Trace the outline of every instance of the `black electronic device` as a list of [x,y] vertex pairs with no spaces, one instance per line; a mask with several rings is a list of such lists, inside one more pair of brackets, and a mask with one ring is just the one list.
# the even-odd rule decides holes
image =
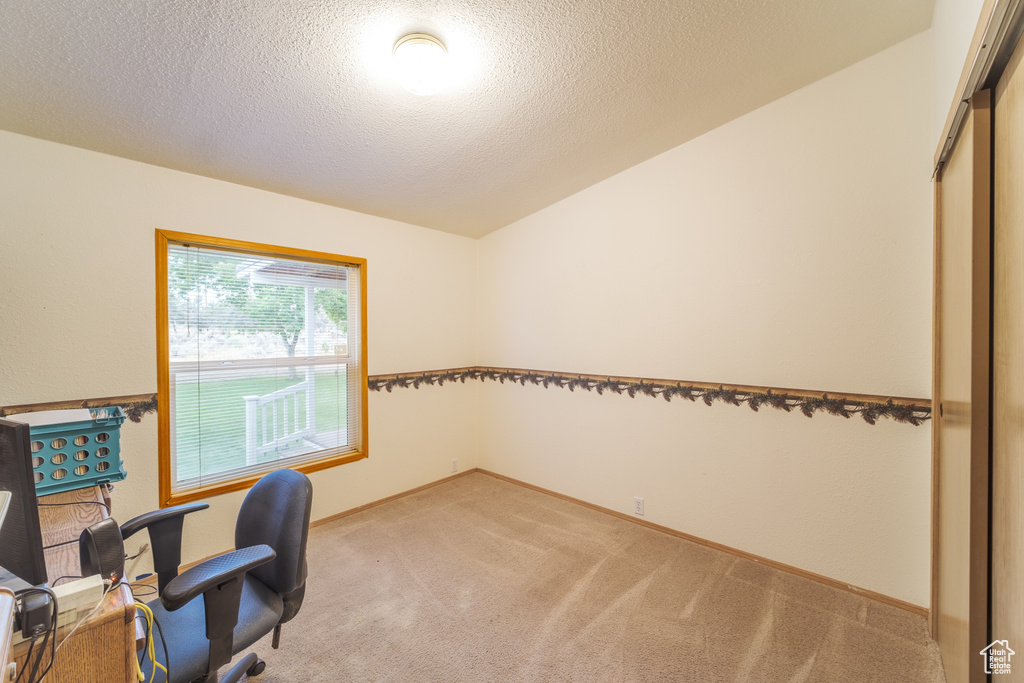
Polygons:
[[79,540],[81,575],[86,577],[98,574],[102,578],[115,583],[123,578],[125,557],[123,541],[119,526],[113,519],[107,518],[86,528],[81,534]]
[[11,497],[6,516],[0,530],[0,566],[31,585],[44,585],[47,579],[33,470],[30,430],[29,425],[11,420],[0,419],[0,490],[10,491]]

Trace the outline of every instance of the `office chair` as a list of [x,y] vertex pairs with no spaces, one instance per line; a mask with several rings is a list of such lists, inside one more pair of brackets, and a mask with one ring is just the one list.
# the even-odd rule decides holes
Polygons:
[[[239,510],[235,530],[235,551],[205,561],[178,575],[181,553],[181,538],[184,515],[210,507],[204,503],[192,503],[147,513],[121,525],[122,538],[127,538],[143,529],[148,529],[153,553],[154,568],[158,576],[159,598],[148,603],[161,629],[168,653],[158,635],[153,637],[158,661],[169,664],[170,683],[217,682],[217,670],[229,662],[233,656],[273,630],[273,648],[279,648],[281,627],[297,614],[304,598],[306,573],[306,548],[312,501],[312,484],[306,475],[286,469],[268,473],[251,488]],[[251,676],[261,674],[266,664],[252,653],[228,672],[221,683],[235,683],[246,673]],[[148,682],[153,664],[147,658],[144,672]],[[158,671],[157,680],[164,683],[163,673]]]

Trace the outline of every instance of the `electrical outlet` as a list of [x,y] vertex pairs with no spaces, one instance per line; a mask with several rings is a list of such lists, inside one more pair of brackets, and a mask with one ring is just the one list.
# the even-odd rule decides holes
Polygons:
[[634,497],[634,514],[641,516],[645,515],[644,514],[644,499],[640,497]]
[[451,472],[454,473],[458,472],[458,459],[452,459],[451,462]]

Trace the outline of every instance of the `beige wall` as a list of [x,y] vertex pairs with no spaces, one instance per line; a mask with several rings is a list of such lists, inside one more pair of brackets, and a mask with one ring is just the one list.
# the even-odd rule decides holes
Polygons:
[[[926,32],[481,239],[479,267],[479,361],[489,365],[925,397],[930,396],[931,289],[930,92],[930,36]],[[648,520],[924,606],[928,601],[929,486],[929,429],[886,422],[875,426],[820,414],[814,418],[750,409],[488,384],[482,391],[481,464],[489,469],[627,513],[635,495],[646,498]]]
[[956,89],[979,18],[985,0],[935,0],[931,30],[932,46],[933,78],[931,126],[934,153],[952,103],[959,94]]
[[[926,397],[930,395],[931,194],[932,32],[922,34],[477,241],[3,132],[0,136],[0,233],[8,256],[0,273],[0,404],[155,391],[153,229],[159,227],[368,257],[370,373],[381,373],[484,364]],[[454,456],[464,469],[478,465],[617,510],[629,511],[633,495],[646,498],[648,520],[922,605],[928,601],[929,428],[784,413],[527,387],[470,383],[370,395],[371,459],[316,474],[316,519],[444,477]],[[129,479],[118,486],[116,515],[122,519],[156,506],[156,423],[152,416],[123,428]],[[242,493],[211,498],[214,509],[190,522],[186,561],[230,547],[231,524]]]
[[[470,365],[475,361],[473,341],[475,241],[461,237],[0,131],[0,229],[4,254],[0,275],[0,405],[151,392],[156,391],[154,229],[161,228],[360,256],[368,259],[368,357],[370,374]],[[463,469],[475,466],[473,405],[475,384],[385,394],[370,393],[370,459],[314,474],[316,519],[448,476],[451,458],[458,458]],[[154,416],[123,426],[123,456],[130,476],[117,486],[115,515],[121,521],[157,506],[157,436]],[[192,516],[186,535],[185,561],[194,560],[233,546],[233,520],[243,495],[238,492],[209,499],[214,511]]]

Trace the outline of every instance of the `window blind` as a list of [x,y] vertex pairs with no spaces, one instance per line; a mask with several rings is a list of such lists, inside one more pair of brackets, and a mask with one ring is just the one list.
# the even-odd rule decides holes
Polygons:
[[171,489],[181,491],[308,461],[361,450],[361,389],[360,276],[356,266],[176,244],[168,244],[168,336],[171,413]]

